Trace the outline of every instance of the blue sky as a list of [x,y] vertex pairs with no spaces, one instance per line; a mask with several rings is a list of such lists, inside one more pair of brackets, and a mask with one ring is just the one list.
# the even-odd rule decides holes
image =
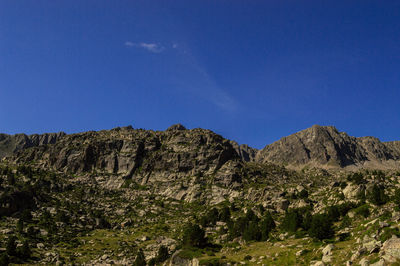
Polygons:
[[73,1],[33,0],[29,1],[1,0],[0,5],[0,132],[12,134],[21,132],[32,133],[63,131],[69,133],[131,125],[136,128],[163,130],[173,123],[181,123],[190,128],[200,127],[210,129],[228,138],[260,148],[282,137],[316,124],[331,125],[354,136],[374,135],[384,141],[400,140],[400,1],[341,0],[331,1],[312,0],[302,1],[267,0],[263,1],[218,1],[196,0],[131,1],[87,0]]

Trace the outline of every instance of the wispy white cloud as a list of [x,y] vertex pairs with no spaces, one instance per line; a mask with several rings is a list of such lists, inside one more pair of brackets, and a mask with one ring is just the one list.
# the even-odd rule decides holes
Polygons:
[[146,43],[144,42],[136,43],[128,41],[126,41],[125,44],[125,46],[130,47],[135,47],[142,48],[150,52],[155,53],[160,53],[164,51],[165,49],[165,47],[159,44],[153,43]]
[[125,44],[125,46],[130,47],[136,46],[135,45],[135,43],[128,41],[126,41]]
[[230,94],[229,89],[221,87],[218,83],[201,63],[197,59],[190,50],[184,45],[178,45],[174,48],[179,51],[184,60],[186,67],[184,71],[183,70],[184,75],[179,75],[175,80],[178,86],[184,88],[185,91],[209,102],[221,109],[230,113],[235,113],[240,107],[240,106],[236,99]]

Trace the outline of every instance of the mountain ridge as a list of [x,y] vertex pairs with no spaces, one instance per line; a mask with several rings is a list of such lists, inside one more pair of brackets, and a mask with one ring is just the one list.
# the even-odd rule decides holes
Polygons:
[[[235,140],[227,140],[243,162],[269,163],[281,164],[289,167],[296,168],[307,166],[312,166],[324,168],[344,168],[348,169],[365,168],[379,168],[383,169],[396,168],[400,168],[400,141],[394,141],[382,142],[377,138],[372,136],[358,137],[349,136],[347,133],[338,131],[336,127],[332,126],[326,126],[314,125],[311,127],[284,137],[279,140],[267,145],[261,149],[252,148],[246,144],[239,145]],[[0,134],[0,158],[13,155],[28,148],[37,147],[49,144],[53,144],[65,137],[74,136],[91,132],[100,132],[125,130],[136,130],[131,126],[119,127],[110,130],[90,131],[71,134],[67,134],[63,132],[27,135],[23,134],[7,135],[9,134]],[[139,129],[145,132],[178,132],[188,130],[181,124],[171,125],[166,131],[158,131]]]
[[255,160],[260,163],[265,162],[282,163],[290,166],[299,167],[308,165],[320,167],[342,168],[351,167],[363,167],[384,168],[399,167],[396,161],[400,160],[400,142],[381,142],[377,137],[353,137],[344,132],[340,132],[333,126],[324,126],[314,125],[314,126],[282,138],[274,143],[267,145],[257,153]]

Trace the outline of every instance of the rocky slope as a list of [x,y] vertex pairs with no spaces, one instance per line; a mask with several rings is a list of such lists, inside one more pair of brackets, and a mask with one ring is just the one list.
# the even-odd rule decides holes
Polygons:
[[39,134],[28,135],[24,134],[9,135],[7,134],[0,134],[0,159],[6,156],[9,156],[13,154],[18,151],[23,150],[27,148],[43,145],[49,144],[53,144],[67,134],[63,132],[57,133],[47,133],[39,135]]
[[[186,130],[182,125],[173,125],[165,131],[156,131],[136,129],[129,127],[119,128],[94,132],[89,132],[67,135],[59,139],[54,145],[42,145],[15,152],[14,157],[15,162],[20,163],[34,162],[44,168],[80,175],[89,174],[100,176],[109,175],[109,185],[119,187],[126,183],[149,185],[167,195],[179,199],[196,200],[200,194],[205,193],[205,187],[212,185],[228,191],[242,186],[241,174],[242,161],[230,142],[209,130],[199,129]],[[211,198],[213,193],[208,193]]]
[[257,153],[255,161],[260,162],[271,162],[283,164],[291,166],[303,166],[307,165],[321,167],[350,167],[391,168],[399,168],[400,150],[398,142],[393,142],[383,143],[379,139],[372,137],[352,137],[343,132],[339,132],[335,127],[315,125],[312,127],[283,138],[278,141],[268,145]]
[[[282,139],[260,151],[225,139],[212,131],[201,129],[187,129],[178,123],[163,131],[144,130],[127,127],[73,134],[17,135],[1,135],[2,159],[0,163],[0,265],[14,264],[99,265],[256,265],[389,265],[400,259],[398,251],[400,232],[400,171],[364,169],[356,172],[349,172],[349,167],[391,167],[399,160],[400,142],[383,143],[372,137],[354,138],[331,127],[316,126]],[[328,169],[305,167],[299,170],[289,168],[285,166],[321,166]]]

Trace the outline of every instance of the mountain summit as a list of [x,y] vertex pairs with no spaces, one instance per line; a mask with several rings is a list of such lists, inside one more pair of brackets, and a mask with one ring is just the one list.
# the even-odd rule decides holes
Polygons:
[[400,159],[399,141],[385,143],[374,137],[354,137],[350,136],[344,132],[339,132],[334,126],[324,126],[314,125],[312,127],[283,138],[267,146],[258,152],[255,160],[258,162],[270,162],[279,163],[292,166],[302,166],[306,165],[331,168],[334,167],[368,167],[389,168],[397,166]]

